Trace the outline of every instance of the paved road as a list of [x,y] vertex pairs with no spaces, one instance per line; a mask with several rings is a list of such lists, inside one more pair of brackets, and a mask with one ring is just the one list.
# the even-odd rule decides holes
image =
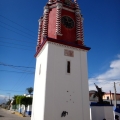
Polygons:
[[0,108],[0,120],[30,120],[32,118],[28,117],[21,117],[15,114],[11,114],[11,111],[10,111]]

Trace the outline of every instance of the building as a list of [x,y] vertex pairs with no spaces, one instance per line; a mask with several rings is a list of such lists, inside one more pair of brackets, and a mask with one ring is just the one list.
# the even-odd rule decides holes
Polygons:
[[[103,97],[104,100],[115,100],[115,94],[113,93],[112,92],[110,96],[110,93],[105,93]],[[120,101],[120,94],[116,93],[116,100]]]
[[24,96],[29,97],[33,97],[33,94],[24,94]]
[[92,101],[98,101],[98,97],[94,97],[95,92],[98,92],[94,90],[90,90],[89,93],[89,100]]
[[34,85],[33,103],[31,120],[60,120],[63,118],[67,120],[71,120],[75,119],[82,120],[90,120],[89,101],[88,81],[87,66],[87,52],[91,48],[84,46],[83,29],[83,18],[78,4],[76,0],[72,1],[73,0],[49,0],[46,6],[45,4],[43,17],[40,18],[39,23],[38,39],[37,44],[35,58],[36,56],[36,65]]

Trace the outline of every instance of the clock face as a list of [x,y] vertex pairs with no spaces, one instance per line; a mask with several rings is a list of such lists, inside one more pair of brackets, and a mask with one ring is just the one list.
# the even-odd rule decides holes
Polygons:
[[74,23],[73,19],[67,16],[63,16],[61,20],[62,23],[65,27],[70,29],[74,27]]
[[65,0],[65,4],[69,6],[70,4],[71,6],[71,0]]

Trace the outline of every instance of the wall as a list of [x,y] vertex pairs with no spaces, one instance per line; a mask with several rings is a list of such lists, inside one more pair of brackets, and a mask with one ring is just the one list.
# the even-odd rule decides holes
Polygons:
[[32,109],[32,105],[28,105],[27,110],[27,115],[31,115]]
[[107,120],[114,120],[113,110],[113,106],[91,106],[90,110],[91,108],[91,120],[103,120],[105,118]]
[[[108,96],[110,101],[110,94],[108,93],[104,95],[103,98],[103,99],[107,99]],[[120,94],[116,94],[116,99],[119,100],[120,100]],[[111,99],[114,100],[114,94],[112,93],[111,95]]]
[[[88,86],[87,67],[86,55],[86,51],[79,50],[73,49],[69,47],[69,48],[62,46],[63,45],[60,46],[56,44],[49,44],[48,53],[48,60],[47,71],[46,86],[46,90],[45,109],[45,118],[43,119],[48,120],[48,119],[53,120],[58,120],[63,118],[61,118],[61,114],[63,111],[67,111],[68,113],[68,115],[63,119],[68,120],[78,119],[81,120],[88,120],[90,119],[89,112],[89,101]],[[72,57],[64,56],[64,49],[73,50],[74,52],[74,57]],[[71,72],[69,75],[67,72],[67,61],[70,61],[71,63]]]
[[120,113],[116,112],[114,112],[114,118],[116,114],[117,115],[119,116],[119,120],[120,118]]
[[[47,61],[48,49],[48,44],[44,45],[44,46],[42,50],[38,55],[36,59],[36,68],[35,73],[34,88],[33,98],[32,113],[31,120],[43,120],[44,118],[44,112],[45,98],[45,94],[46,80],[46,76],[47,68],[46,70],[47,65]],[[41,66],[41,72],[40,69],[40,64]]]

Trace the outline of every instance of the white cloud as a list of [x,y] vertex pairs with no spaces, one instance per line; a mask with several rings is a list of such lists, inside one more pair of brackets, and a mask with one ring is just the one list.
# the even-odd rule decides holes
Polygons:
[[[109,69],[105,72],[93,78],[90,78],[89,81],[89,88],[90,90],[94,90],[96,89],[94,85],[95,82],[99,87],[102,87],[102,90],[105,92],[109,92],[111,90],[113,92],[114,92],[114,88],[113,87],[115,81],[116,83],[120,82],[120,55],[119,54],[117,60],[113,60],[110,64],[110,65]],[[120,93],[120,87],[119,85],[120,83],[118,84],[116,84],[117,92]]]
[[0,104],[5,103],[8,99],[8,97],[4,95],[0,95]]
[[120,58],[120,54],[118,54],[117,57]]

